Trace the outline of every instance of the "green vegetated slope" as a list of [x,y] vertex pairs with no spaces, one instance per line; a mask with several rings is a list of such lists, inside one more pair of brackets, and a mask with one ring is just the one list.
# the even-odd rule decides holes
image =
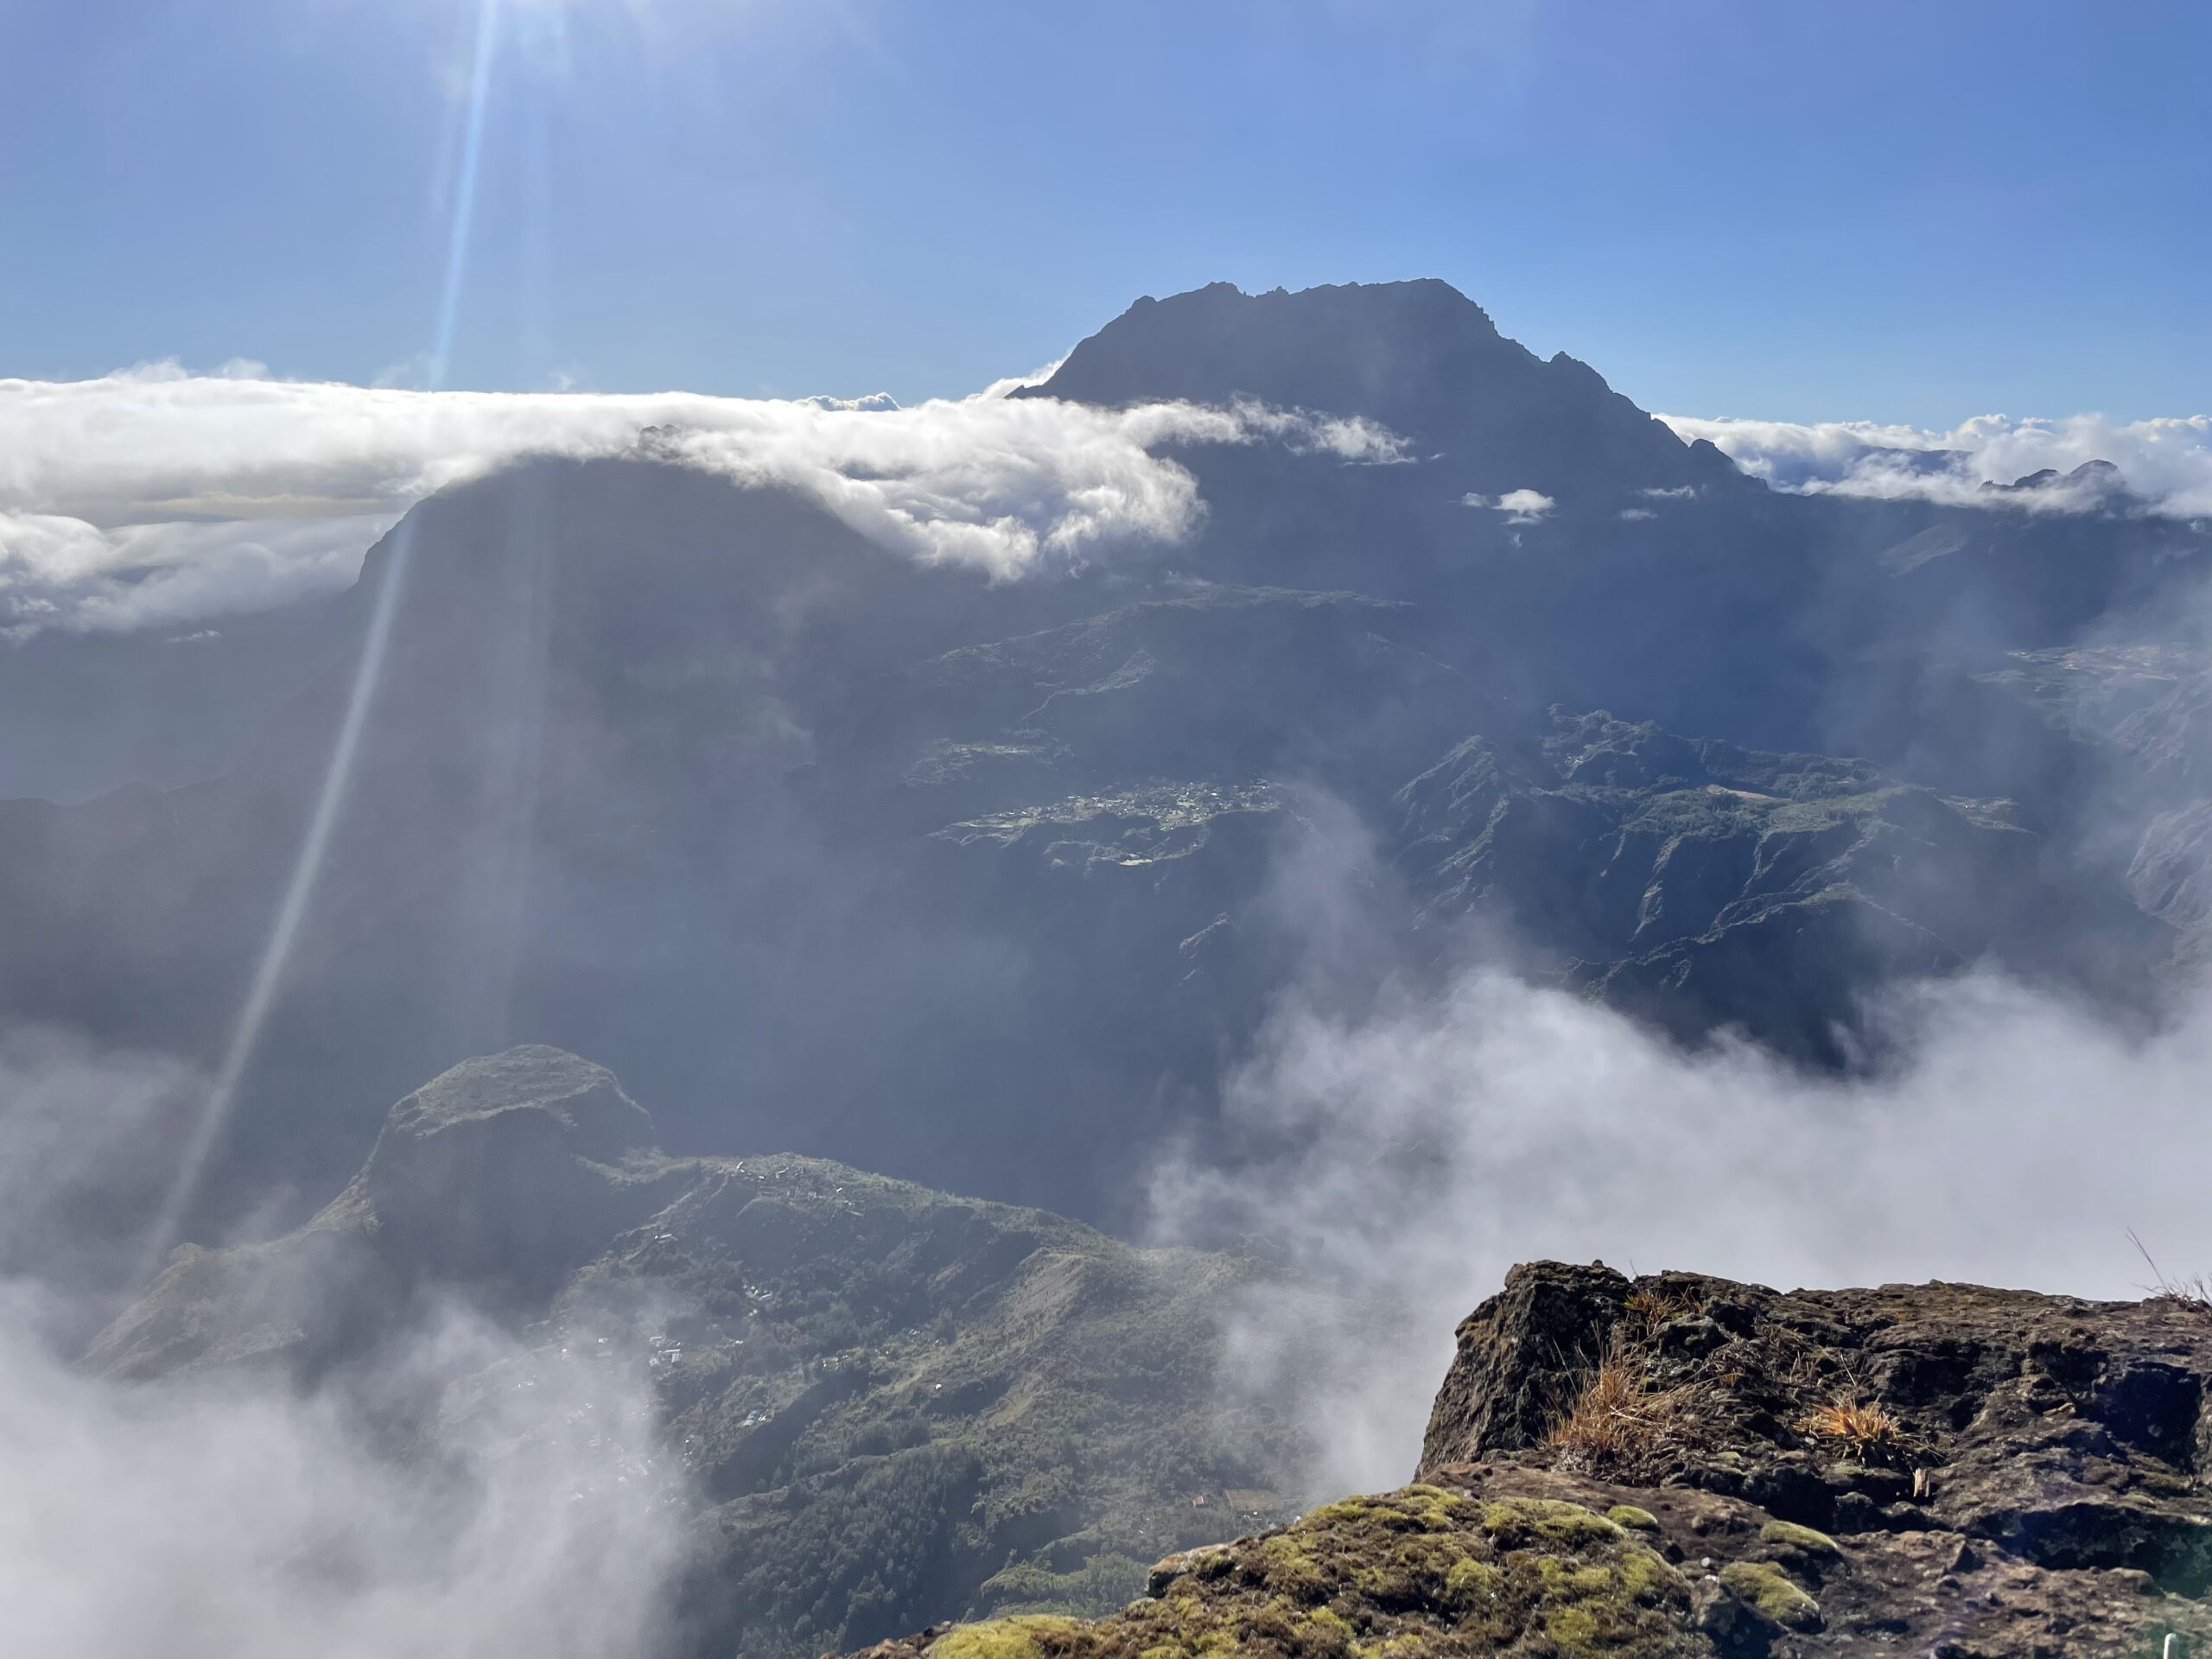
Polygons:
[[[94,1344],[94,1362],[132,1378],[258,1365],[334,1387],[397,1341],[429,1298],[460,1291],[522,1332],[528,1363],[598,1364],[650,1387],[658,1447],[609,1448],[692,1506],[696,1561],[677,1592],[691,1651],[797,1656],[858,1644],[937,1619],[1011,1609],[1101,1612],[1142,1590],[1145,1563],[1176,1547],[1290,1513],[1300,1443],[1262,1411],[1226,1403],[1219,1376],[1221,1314],[1264,1270],[1217,1254],[1135,1248],[1051,1214],[956,1198],[811,1158],[677,1159],[652,1147],[650,1123],[601,1067],[541,1047],[466,1063],[398,1104],[360,1178],[307,1228],[272,1243],[226,1251],[183,1250],[146,1298]],[[474,1385],[449,1378],[448,1407]]]

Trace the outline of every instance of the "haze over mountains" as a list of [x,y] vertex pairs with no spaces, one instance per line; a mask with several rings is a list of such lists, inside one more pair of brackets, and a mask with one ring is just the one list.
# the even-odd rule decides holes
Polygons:
[[2073,512],[1777,493],[1643,412],[1573,358],[1535,359],[1441,283],[1243,295],[1225,285],[1134,306],[1006,406],[1242,410],[1232,441],[1188,416],[1158,425],[1147,447],[1193,487],[1179,512],[1013,567],[914,555],[796,475],[709,471],[697,435],[659,426],[604,456],[523,461],[428,499],[372,553],[358,583],[184,646],[144,636],[37,636],[13,652],[15,726],[33,731],[98,683],[104,697],[69,730],[78,774],[149,779],[69,807],[19,799],[0,809],[0,984],[16,1018],[215,1066],[270,932],[396,548],[412,546],[342,807],[197,1227],[276,1192],[307,1207],[360,1160],[390,1100],[448,1064],[527,1039],[592,1055],[654,1101],[671,1145],[706,1149],[775,1144],[1098,1220],[1128,1219],[1135,1177],[1164,1140],[1210,1122],[1220,1073],[1288,988],[1357,1001],[1389,978],[1449,973],[1471,946],[1691,1039],[1726,1027],[1822,1068],[1868,1062],[1858,998],[1896,980],[1991,963],[2117,1009],[2152,1007],[2201,920],[2203,524],[2143,510],[2118,480]]
[[[1287,1519],[1312,1499],[1410,1474],[1455,1322],[1516,1258],[1626,1252],[1762,1278],[1960,1273],[2109,1290],[2129,1225],[2202,1245],[2190,1145],[2212,1039],[2199,988],[2212,921],[2212,530],[2179,484],[2094,460],[1974,481],[1939,448],[1853,436],[1848,453],[1769,432],[1754,470],[1617,394],[1590,365],[1530,354],[1442,283],[1143,299],[1037,380],[917,410],[678,398],[434,402],[273,382],[148,383],[132,463],[42,437],[19,472],[92,481],[32,527],[58,550],[12,564],[0,670],[0,1471],[67,1523],[0,1558],[59,1649],[144,1651],[107,1572],[225,1590],[203,1627],[231,1650],[819,1653],[970,1615],[1113,1611],[1159,1553]],[[335,542],[287,560],[238,528],[315,480],[326,524],[360,525],[420,493],[346,587],[325,582]],[[179,446],[160,398],[222,400],[222,443]],[[2135,1605],[2103,1581],[2050,1580],[2112,1627]]]

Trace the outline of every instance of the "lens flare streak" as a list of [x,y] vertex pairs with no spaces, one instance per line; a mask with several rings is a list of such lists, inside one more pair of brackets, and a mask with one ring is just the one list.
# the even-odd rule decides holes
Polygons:
[[[141,1277],[151,1277],[175,1243],[220,1136],[235,1109],[238,1096],[279,992],[340,815],[382,672],[415,542],[415,520],[410,517],[396,528],[339,730],[297,858],[205,1105],[185,1147],[168,1196],[150,1227]],[[479,0],[464,139],[427,389],[440,391],[447,376],[465,282],[502,0]]]

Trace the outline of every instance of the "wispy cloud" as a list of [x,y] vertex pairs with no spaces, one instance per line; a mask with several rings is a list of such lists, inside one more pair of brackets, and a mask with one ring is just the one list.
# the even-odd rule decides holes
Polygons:
[[[1458,1320],[1497,1287],[1509,1264],[1541,1257],[1704,1271],[1787,1287],[1951,1278],[2096,1296],[2134,1297],[2146,1274],[2126,1236],[2133,1227],[2177,1272],[2212,1264],[2212,1236],[2194,1185],[2209,1147],[2200,1101],[2212,1053],[2212,1004],[2152,1038],[2121,1033],[2053,998],[1987,976],[1897,990],[1878,1019],[1900,1058],[1878,1077],[1809,1077],[1746,1042],[1688,1052],[1607,1008],[1478,966],[1440,991],[1395,994],[1357,1014],[1294,1000],[1280,1009],[1225,1090],[1227,1146],[1163,1162],[1153,1193],[1165,1236],[1205,1241],[1256,1235],[1300,1266],[1355,1290],[1355,1306],[1404,1307],[1389,1366],[1376,1366],[1363,1335],[1314,1323],[1329,1310],[1313,1300],[1258,1296],[1239,1313],[1235,1331],[1255,1389],[1303,1390],[1302,1408],[1326,1425],[1332,1460],[1316,1487],[1365,1487],[1407,1478]],[[2082,1111],[2096,1102],[2096,1130],[2085,1133]]]
[[[159,1380],[114,1381],[70,1362],[133,1283],[130,1239],[174,1154],[181,1116],[206,1088],[197,1068],[163,1054],[108,1052],[59,1033],[0,1031],[0,1598],[10,1650],[105,1659],[283,1659],[309,1653],[342,1659],[531,1655],[558,1659],[645,1659],[663,1650],[691,1504],[679,1459],[661,1443],[645,1357],[613,1319],[604,1344],[570,1312],[567,1333],[518,1338],[443,1296],[426,1293],[385,1331],[355,1330],[347,1358],[301,1387],[275,1364],[223,1364],[219,1344]],[[348,1284],[343,1254],[305,1249],[270,1255],[247,1296],[277,1341]],[[210,1257],[188,1254],[172,1263],[178,1307]],[[159,1337],[160,1316],[129,1328]]]
[[[2048,468],[2063,476],[2091,461],[2111,461],[2147,510],[2178,518],[2212,515],[2212,416],[2200,416],[2119,423],[2094,414],[2047,420],[1985,415],[1944,431],[1862,421],[1808,423],[1666,415],[1659,416],[1687,440],[1707,439],[1749,473],[1777,487],[1795,492],[1922,499],[1965,505],[1993,505],[1984,484],[2006,485]],[[1997,498],[2009,505],[2034,510],[2077,511],[2106,504],[2101,488],[2044,490]]]
[[[1310,806],[1329,831],[1325,850],[1301,850],[1274,870],[1268,900],[1292,931],[1298,976],[1224,1077],[1219,1123],[1156,1158],[1149,1211],[1160,1238],[1204,1245],[1251,1239],[1350,1298],[1259,1290],[1228,1315],[1242,1386],[1325,1430],[1313,1491],[1368,1488],[1407,1478],[1459,1323],[1522,1260],[1605,1261],[1627,1270],[1689,1269],[1792,1287],[1948,1278],[2115,1299],[2139,1295],[2146,1272],[2127,1236],[2132,1227],[2176,1273],[2212,1268],[2212,1232],[2190,1185],[2212,1145],[2198,1103],[2212,1055],[2212,1004],[2204,983],[2177,983],[2156,1027],[2124,1028],[2060,995],[1987,971],[1889,986],[1863,1006],[1863,1052],[1885,1058],[1854,1074],[1814,1072],[1729,1033],[1688,1047],[1603,1004],[1516,974],[1511,936],[1477,928],[1433,973],[1395,961],[1376,899],[1395,879],[1375,844],[1325,799]],[[2096,1102],[2096,1133],[2082,1130],[2083,1102]]]
[[1491,509],[1505,514],[1507,524],[1520,525],[1532,524],[1540,521],[1556,508],[1556,499],[1531,488],[1523,487],[1510,491],[1495,497],[1472,493],[1462,496],[1462,504],[1470,507]]
[[[64,1366],[34,1333],[21,1286],[0,1286],[0,1474],[11,1499],[0,1520],[0,1600],[18,1650],[118,1659],[162,1652],[187,1659],[282,1659],[308,1652],[343,1659],[530,1653],[554,1659],[613,1659],[658,1651],[683,1536],[652,1440],[652,1396],[637,1377],[521,1346],[458,1311],[424,1328],[348,1391],[299,1395],[265,1375],[123,1387]],[[448,1378],[470,1383],[400,1460],[377,1446],[372,1397],[435,1399]]]

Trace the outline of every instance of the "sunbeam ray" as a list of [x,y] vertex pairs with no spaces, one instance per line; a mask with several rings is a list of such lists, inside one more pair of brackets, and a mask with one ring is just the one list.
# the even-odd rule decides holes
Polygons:
[[[185,1146],[166,1198],[150,1225],[140,1277],[150,1277],[174,1244],[236,1102],[279,991],[340,815],[366,723],[379,684],[397,605],[411,562],[416,522],[410,517],[392,531],[390,551],[340,727],[301,848],[203,1109]],[[446,379],[465,281],[480,174],[492,67],[497,51],[501,0],[479,0],[461,172],[454,207],[429,374],[429,391],[439,391]]]

